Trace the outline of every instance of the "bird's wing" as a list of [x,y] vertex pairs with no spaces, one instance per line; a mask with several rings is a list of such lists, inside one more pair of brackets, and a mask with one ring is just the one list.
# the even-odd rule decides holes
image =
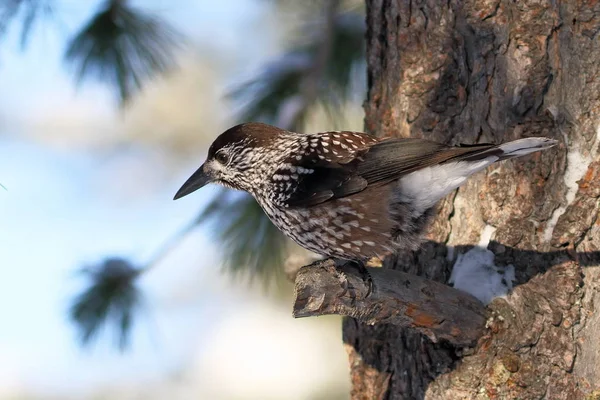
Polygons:
[[[353,140],[354,147],[346,145],[342,148],[343,141],[338,138],[335,145],[331,139],[327,146],[316,146],[297,162],[299,166],[313,171],[309,174],[305,174],[300,177],[295,189],[286,200],[287,207],[309,207],[359,192],[370,186],[381,185],[394,181],[407,174],[426,167],[452,160],[474,160],[488,156],[490,151],[494,151],[495,146],[490,144],[455,147],[449,147],[445,145],[421,139],[386,139],[378,142],[370,136],[363,134],[368,140]],[[321,152],[323,148],[328,149],[326,153]],[[358,135],[352,132],[352,138]]]
[[371,146],[361,161],[357,162],[356,174],[367,180],[369,185],[378,184],[384,184],[396,180],[405,175],[420,169],[450,161],[477,161],[486,157],[503,153],[494,144],[462,145],[458,147],[450,147],[446,145],[422,139],[412,139],[388,139]]
[[370,146],[378,142],[377,138],[368,134],[357,132],[341,132],[335,131],[309,135],[309,146],[303,155],[295,157],[291,160],[292,164],[302,168],[305,173],[300,176],[292,192],[285,202],[286,207],[308,207],[325,202],[331,199],[344,197],[363,190],[367,187],[368,181],[355,173],[356,167],[356,162],[362,159],[362,156],[368,152]]

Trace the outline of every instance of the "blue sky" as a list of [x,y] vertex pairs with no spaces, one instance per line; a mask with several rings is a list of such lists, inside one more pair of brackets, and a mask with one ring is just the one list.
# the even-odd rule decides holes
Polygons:
[[[75,273],[80,267],[100,260],[107,255],[124,256],[141,263],[150,258],[166,237],[188,222],[208,197],[194,196],[173,203],[171,197],[180,182],[163,184],[153,195],[129,202],[115,201],[96,183],[103,174],[98,160],[78,152],[53,149],[14,137],[0,139],[0,173],[8,191],[0,190],[0,248],[2,255],[0,292],[0,399],[12,399],[24,391],[35,398],[95,398],[106,389],[110,399],[152,398],[161,399],[306,399],[324,391],[347,392],[348,382],[347,359],[342,346],[339,319],[328,318],[293,320],[289,302],[273,304],[219,277],[217,253],[202,230],[190,234],[171,255],[140,281],[147,306],[133,330],[132,347],[125,355],[116,352],[106,331],[93,348],[83,350],[77,343],[73,328],[65,316],[70,299],[86,284]],[[117,390],[119,397],[109,390]]]
[[[28,387],[36,393],[74,393],[121,380],[144,379],[177,372],[188,361],[190,348],[201,342],[204,324],[216,322],[219,305],[204,300],[214,290],[201,281],[209,274],[204,267],[214,267],[218,260],[204,232],[195,232],[174,255],[141,281],[149,308],[133,331],[133,349],[124,357],[112,350],[110,336],[106,335],[93,349],[83,351],[77,344],[73,328],[66,319],[68,303],[85,282],[76,277],[76,270],[84,265],[97,262],[107,255],[125,256],[141,263],[171,234],[184,224],[197,212],[206,196],[172,202],[172,195],[188,172],[182,171],[180,178],[173,182],[160,181],[143,198],[127,199],[119,196],[118,185],[102,187],[107,181],[103,162],[91,153],[75,149],[53,147],[23,137],[16,121],[28,120],[35,112],[64,103],[65,107],[92,99],[96,111],[104,118],[119,118],[111,90],[96,84],[86,84],[77,91],[61,59],[67,36],[89,17],[99,1],[59,1],[57,23],[45,21],[36,28],[25,52],[19,49],[16,29],[11,30],[0,46],[0,181],[8,190],[0,190],[0,249],[2,257],[0,287],[0,386]],[[160,13],[197,44],[207,42],[239,57],[252,54],[249,31],[264,8],[259,0],[229,1],[136,1],[147,9]],[[248,65],[261,61],[250,59]]]
[[[88,183],[94,180],[95,164],[84,157],[49,152],[32,144],[4,141],[0,149],[0,171],[4,171],[3,183],[10,189],[1,194],[0,218],[3,222],[0,237],[3,258],[0,309],[2,324],[0,331],[0,353],[4,362],[23,379],[37,387],[70,385],[74,382],[81,386],[127,376],[127,371],[140,377],[176,366],[185,349],[161,351],[161,347],[185,344],[185,338],[175,341],[160,339],[161,334],[153,330],[156,323],[163,329],[177,330],[177,324],[198,325],[203,319],[203,308],[199,307],[183,316],[163,313],[154,307],[135,331],[133,352],[125,358],[110,351],[110,341],[102,340],[98,347],[87,353],[79,350],[72,327],[65,319],[68,302],[84,283],[76,278],[75,271],[83,265],[96,262],[107,254],[121,255],[142,261],[145,255],[162,241],[168,232],[172,232],[192,214],[197,205],[189,203],[174,207],[161,200],[160,194],[146,202],[127,205],[105,204]],[[197,267],[174,268],[170,265],[169,274],[162,274],[161,285],[152,282],[156,277],[150,276],[142,284],[150,304],[167,295],[169,284],[177,284],[184,274],[198,274]],[[196,243],[208,247],[206,240],[194,234]],[[77,379],[65,381],[68,376]]]
[[[172,202],[172,195],[203,159],[181,159],[177,153],[163,154],[154,141],[132,146],[137,137],[125,137],[127,125],[110,89],[97,83],[86,83],[77,90],[62,60],[66,39],[88,18],[100,1],[57,0],[57,24],[46,21],[36,27],[25,52],[19,49],[17,28],[0,41],[0,181],[8,190],[0,189],[0,399],[29,398],[96,398],[103,393],[110,399],[152,398],[161,399],[307,399],[332,388],[342,394],[348,391],[347,359],[342,346],[339,319],[331,318],[293,320],[289,302],[276,303],[244,285],[234,284],[220,274],[218,252],[205,229],[192,232],[164,261],[139,280],[146,306],[132,330],[132,348],[124,356],[115,351],[111,334],[106,331],[92,348],[82,350],[67,315],[68,304],[86,283],[76,271],[109,256],[121,256],[141,264],[152,258],[159,246],[195,216],[215,188]],[[187,62],[204,62],[203,68],[223,67],[207,79],[218,79],[215,97],[236,80],[252,74],[261,64],[278,53],[282,38],[275,34],[282,24],[266,17],[271,3],[263,0],[191,1],[132,0],[134,4],[159,13],[190,39]],[[201,120],[180,121],[181,112],[203,104],[195,98],[185,110],[185,97],[173,99],[141,128],[176,134],[179,123],[186,129],[212,115],[213,108],[198,111]],[[170,93],[163,89],[153,92],[161,100]],[[152,124],[162,117],[169,118],[156,128]],[[119,146],[122,134],[129,146]],[[232,370],[239,385],[231,384]],[[153,107],[140,108],[144,112],[155,111]],[[191,83],[195,85],[198,77],[192,74]],[[118,145],[97,146],[106,142]]]

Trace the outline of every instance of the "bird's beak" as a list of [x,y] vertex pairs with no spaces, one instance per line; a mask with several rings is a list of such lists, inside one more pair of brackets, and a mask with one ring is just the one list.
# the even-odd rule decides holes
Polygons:
[[189,194],[201,188],[207,184],[211,182],[212,178],[205,173],[203,164],[198,170],[194,172],[190,178],[185,182],[175,195],[173,200],[176,200]]

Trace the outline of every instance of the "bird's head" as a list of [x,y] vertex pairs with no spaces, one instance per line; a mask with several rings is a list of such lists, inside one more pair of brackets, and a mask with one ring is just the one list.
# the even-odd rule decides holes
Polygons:
[[178,199],[195,191],[212,182],[220,184],[230,188],[252,192],[253,188],[259,183],[260,178],[265,176],[269,163],[263,162],[277,152],[273,145],[286,132],[276,127],[260,123],[246,123],[232,127],[217,137],[209,149],[206,161],[183,185],[176,194],[174,199]]

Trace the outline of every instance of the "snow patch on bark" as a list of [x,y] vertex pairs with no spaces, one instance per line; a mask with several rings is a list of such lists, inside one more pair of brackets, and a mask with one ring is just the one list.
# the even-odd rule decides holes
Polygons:
[[510,265],[504,267],[495,265],[495,256],[493,252],[487,249],[487,247],[496,229],[496,228],[490,225],[486,225],[480,235],[480,240],[477,246],[463,254],[459,254],[453,268],[449,282],[455,288],[469,293],[480,300],[482,303],[487,304],[497,297],[505,296],[512,289],[515,278],[514,266]]
[[478,248],[486,249],[490,242],[492,237],[496,230],[497,229],[489,224],[485,226],[480,235],[480,240],[478,244]]
[[[567,155],[567,165],[564,177],[565,186],[567,187],[567,192],[565,197],[566,201],[566,205],[555,209],[544,231],[543,241],[549,242],[552,238],[553,233],[559,218],[565,213],[567,208],[572,204],[575,199],[578,189],[578,181],[583,178],[589,166],[598,150],[600,143],[600,125],[598,125],[595,139],[589,154],[585,155],[582,152],[578,143],[574,143],[569,147]],[[563,132],[565,143],[568,143],[568,136]]]

